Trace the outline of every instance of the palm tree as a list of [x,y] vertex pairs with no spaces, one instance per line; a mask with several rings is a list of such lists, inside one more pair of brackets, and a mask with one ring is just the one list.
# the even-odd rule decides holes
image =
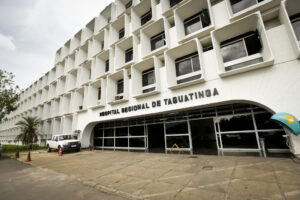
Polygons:
[[29,117],[23,117],[23,120],[18,121],[16,124],[16,125],[20,126],[21,130],[21,132],[16,138],[16,140],[20,141],[24,144],[36,143],[38,140],[38,136],[40,135],[38,130],[38,126],[41,124],[41,120],[40,119],[36,117],[32,117],[28,116]]

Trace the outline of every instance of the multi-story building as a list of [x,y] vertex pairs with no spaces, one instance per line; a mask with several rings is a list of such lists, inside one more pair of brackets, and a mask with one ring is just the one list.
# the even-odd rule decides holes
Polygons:
[[53,68],[21,93],[19,108],[8,116],[0,127],[0,139],[2,143],[13,141],[20,129],[14,124],[24,116],[39,116],[43,121],[40,131],[47,138],[54,134],[78,134],[83,147],[90,145],[100,149],[168,152],[178,146],[182,152],[218,154],[249,153],[261,155],[260,138],[265,138],[265,144],[269,154],[290,152],[300,155],[300,139],[269,120],[272,115],[278,112],[286,112],[300,118],[300,60],[300,0],[115,0],[57,51]]

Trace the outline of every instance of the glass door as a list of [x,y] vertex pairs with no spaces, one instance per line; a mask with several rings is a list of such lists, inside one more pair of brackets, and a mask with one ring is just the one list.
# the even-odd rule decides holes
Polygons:
[[191,134],[190,133],[190,124],[186,121],[176,121],[174,122],[165,122],[164,126],[165,136],[165,141],[166,153],[171,152],[189,152],[192,154]]

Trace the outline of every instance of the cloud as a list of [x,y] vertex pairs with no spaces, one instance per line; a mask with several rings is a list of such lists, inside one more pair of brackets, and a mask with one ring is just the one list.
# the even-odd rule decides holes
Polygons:
[[39,79],[44,73],[50,69],[49,64],[49,62],[52,62],[52,57],[49,58],[47,55],[29,52],[25,52],[19,51],[17,48],[17,50],[9,52],[10,51],[0,51],[0,68],[13,73],[15,76],[15,83],[21,87],[23,89],[27,87],[35,81]]
[[10,50],[15,50],[16,48],[15,43],[14,45],[13,38],[10,36],[6,36],[0,33],[0,48],[2,48]]
[[54,59],[56,51],[61,47],[91,20],[100,14],[99,13],[110,3],[114,0],[25,0],[0,0],[0,32],[3,36],[0,35],[0,67],[12,72],[16,75],[16,83],[22,88],[26,88],[45,73],[54,67]]

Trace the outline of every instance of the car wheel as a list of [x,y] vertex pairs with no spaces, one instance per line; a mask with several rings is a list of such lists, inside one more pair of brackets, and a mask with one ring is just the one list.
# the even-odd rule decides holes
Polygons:
[[50,149],[49,145],[47,145],[47,152],[51,152],[51,147]]

